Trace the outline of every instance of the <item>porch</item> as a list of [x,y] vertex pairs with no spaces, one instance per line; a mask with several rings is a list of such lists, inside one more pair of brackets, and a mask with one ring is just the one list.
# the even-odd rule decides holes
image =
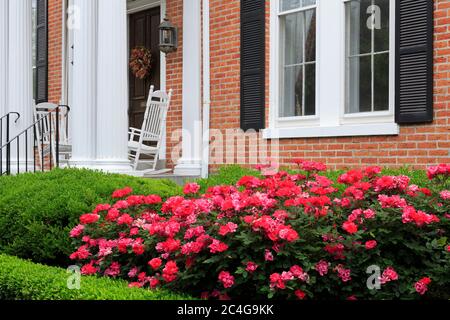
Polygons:
[[[153,85],[162,90],[171,90],[171,83],[167,81],[167,69],[171,67],[165,54],[158,52],[158,24],[167,14],[166,0],[67,0],[64,5],[63,64],[62,95],[59,103],[70,105],[69,137],[72,153],[67,166],[130,174],[161,177],[157,172],[166,172],[166,141],[175,129],[182,130],[181,158],[171,162],[169,178],[177,180],[192,177],[206,176],[208,167],[201,147],[203,127],[202,110],[206,98],[201,95],[202,18],[201,11],[201,0],[183,1],[183,17],[177,26],[180,30],[180,37],[186,45],[182,48],[182,40],[178,43],[181,60],[190,62],[182,64],[182,88],[174,88],[180,102],[181,126],[170,125],[163,140],[161,158],[157,171],[152,174],[132,171],[128,157],[128,127],[133,126],[140,127],[149,85]],[[11,136],[17,135],[32,123],[33,77],[31,65],[32,39],[31,21],[32,9],[30,0],[2,1],[0,9],[1,30],[0,37],[0,116],[10,112],[18,112],[22,117],[12,125]],[[155,59],[151,77],[145,80],[131,78],[128,66],[130,48],[139,45],[149,46]],[[25,155],[20,155],[19,163],[26,162]],[[8,65],[19,66],[8,70]]]

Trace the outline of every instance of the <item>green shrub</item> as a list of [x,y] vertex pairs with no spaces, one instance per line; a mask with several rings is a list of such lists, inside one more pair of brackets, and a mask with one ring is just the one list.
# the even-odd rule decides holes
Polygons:
[[259,171],[252,169],[242,167],[238,165],[229,165],[225,166],[220,166],[218,172],[210,175],[208,179],[199,179],[195,182],[201,186],[200,192],[206,192],[207,188],[219,185],[235,185],[237,181],[244,176],[260,176]]
[[[218,171],[206,179],[200,179],[196,181],[201,187],[201,192],[206,192],[207,188],[219,185],[235,185],[240,178],[244,176],[251,176],[260,177],[260,172],[254,169],[244,168],[238,165],[228,165],[224,166],[221,166]],[[429,179],[428,179],[424,170],[416,170],[406,167],[398,169],[393,169],[385,168],[382,170],[382,174],[387,175],[405,175],[411,178],[411,182],[409,183],[425,187],[429,187],[430,183]],[[345,170],[328,170],[322,174],[335,182],[341,174],[345,173]],[[280,168],[290,173],[296,173],[297,170],[286,168]],[[336,184],[334,186],[343,191],[342,185]]]
[[[127,197],[125,201],[118,201],[112,208],[104,207],[81,217],[80,224],[71,232],[76,248],[70,257],[80,265],[82,273],[121,277],[138,286],[161,287],[185,292],[197,297],[261,299],[347,299],[379,300],[390,299],[450,299],[450,214],[450,165],[444,164],[428,168],[429,190],[410,182],[419,182],[423,174],[417,174],[413,180],[404,175],[382,175],[379,167],[373,167],[350,171],[338,176],[336,172],[323,172],[334,180],[320,175],[326,166],[313,162],[301,162],[302,174],[287,174],[283,172],[263,178],[245,176],[232,188],[213,188],[205,194],[198,194],[199,186],[195,183],[185,186],[185,197],[173,197],[163,202],[157,197],[138,196],[128,197],[128,192],[119,192],[118,197]],[[341,185],[338,190],[330,185]]]
[[162,290],[157,290],[153,291],[128,287],[125,281],[106,278],[86,277],[82,276],[80,282],[80,289],[68,289],[67,284],[68,278],[72,275],[64,269],[37,264],[14,257],[1,254],[0,257],[0,299],[15,300],[103,300],[184,300],[189,299],[187,296],[179,295]]
[[38,262],[52,265],[67,266],[70,249],[70,241],[67,235],[71,228],[76,225],[81,214],[92,211],[96,204],[110,202],[112,192],[116,189],[129,186],[141,194],[157,194],[164,198],[181,192],[180,187],[169,181],[144,179],[114,174],[107,174],[95,171],[74,169],[59,169],[46,173],[27,174],[0,178],[0,252],[17,256]]

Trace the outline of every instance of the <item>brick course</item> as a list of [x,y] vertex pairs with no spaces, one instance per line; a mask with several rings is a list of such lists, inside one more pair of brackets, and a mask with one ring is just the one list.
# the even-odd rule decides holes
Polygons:
[[61,98],[62,92],[62,51],[63,47],[62,40],[62,23],[63,19],[62,14],[62,0],[49,0],[48,3],[48,76],[48,101],[55,103],[59,103]]
[[171,137],[175,130],[182,128],[182,67],[183,45],[183,22],[182,18],[183,12],[183,0],[167,0],[166,5],[167,16],[169,17],[172,23],[178,27],[178,50],[166,56],[166,87],[173,90],[173,94],[167,120],[166,158],[168,167],[173,167],[172,158],[171,154],[175,146],[181,142]]

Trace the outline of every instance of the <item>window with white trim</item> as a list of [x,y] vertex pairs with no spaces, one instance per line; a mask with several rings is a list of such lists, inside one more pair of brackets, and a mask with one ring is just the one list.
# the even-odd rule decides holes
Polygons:
[[266,138],[313,137],[369,135],[397,135],[400,129],[394,120],[395,35],[395,1],[382,0],[271,0],[270,35],[270,125],[264,132]]

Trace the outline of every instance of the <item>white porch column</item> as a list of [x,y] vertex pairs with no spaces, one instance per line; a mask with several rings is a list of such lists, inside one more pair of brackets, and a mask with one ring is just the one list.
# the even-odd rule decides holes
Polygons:
[[98,0],[73,0],[73,4],[76,12],[74,26],[74,38],[73,97],[70,115],[72,144],[72,157],[70,161],[70,166],[87,167],[95,166],[96,153],[97,97],[97,20]]
[[[9,1],[8,35],[8,63],[7,61],[8,68],[7,79],[8,87],[7,100],[8,112],[14,111],[20,113],[21,117],[14,128],[13,126],[11,132],[12,137],[23,130],[32,123],[33,92],[32,85],[32,12],[31,0],[15,0]],[[2,4],[3,11],[8,4]],[[0,33],[5,34],[4,30],[0,30]],[[1,73],[0,77],[4,77]],[[4,25],[3,21],[0,23]]]
[[182,140],[182,157],[175,168],[175,174],[199,176],[201,173],[202,160],[201,159],[202,151],[201,145],[202,141],[201,134],[201,54],[201,0],[183,0],[183,58],[182,111],[182,125],[183,129]]
[[99,0],[98,45],[98,67],[97,86],[98,90],[97,101],[97,163],[102,169],[110,171],[132,171],[128,157],[127,147],[128,133],[128,115],[127,52],[127,7],[126,0]]
[[[8,17],[9,15],[8,0],[0,0],[0,117],[4,116],[8,112],[7,105],[7,98],[8,84],[7,80],[8,76],[8,41]],[[2,165],[0,168],[0,172],[3,172],[5,167],[6,152],[2,152],[1,159]],[[3,126],[2,138],[0,141],[0,145],[3,145],[6,141],[6,137],[5,135],[6,131]],[[6,118],[3,122],[6,126]]]
[[[7,61],[8,53],[8,10],[8,0],[0,0],[0,118],[8,112],[7,107],[7,92],[8,86],[7,82],[8,74],[8,65]],[[4,141],[0,141],[0,145],[1,143]]]
[[[6,112],[18,112],[21,116],[17,122],[10,122],[10,139],[14,138],[25,129],[32,124],[33,114],[33,105],[32,52],[32,3],[28,0],[14,0],[8,2],[8,26],[7,31],[8,43],[7,48],[8,52],[7,63],[7,108]],[[30,160],[32,159],[31,136],[27,135],[29,140],[27,154],[25,147],[25,135],[20,136],[20,144],[18,150],[16,142],[12,144],[11,159],[11,172],[16,174],[17,170],[23,171],[26,167],[30,168]],[[18,167],[15,165],[18,160]],[[20,152],[17,154],[16,150]]]

